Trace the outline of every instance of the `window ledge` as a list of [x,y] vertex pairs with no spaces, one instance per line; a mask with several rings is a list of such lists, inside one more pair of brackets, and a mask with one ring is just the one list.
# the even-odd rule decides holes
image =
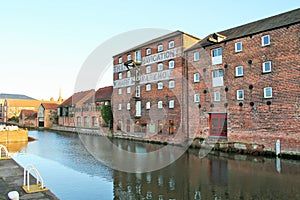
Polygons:
[[239,75],[237,76],[236,74],[235,78],[240,78],[245,76],[243,75]]
[[272,45],[270,44],[266,44],[268,45],[261,45],[261,48],[268,47]]
[[262,72],[262,74],[268,74],[272,72],[272,71],[268,72]]

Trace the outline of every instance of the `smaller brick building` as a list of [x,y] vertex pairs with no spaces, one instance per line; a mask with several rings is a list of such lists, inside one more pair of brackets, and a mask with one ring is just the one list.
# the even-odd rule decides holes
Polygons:
[[40,127],[50,127],[54,124],[57,124],[57,107],[60,105],[56,103],[43,103],[39,106],[37,114],[38,122],[37,126]]

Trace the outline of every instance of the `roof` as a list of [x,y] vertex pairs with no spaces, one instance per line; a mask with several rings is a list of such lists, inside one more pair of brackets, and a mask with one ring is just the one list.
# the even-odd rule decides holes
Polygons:
[[41,101],[36,100],[32,100],[16,99],[5,99],[7,103],[7,106],[10,107],[33,107],[37,109],[41,103]]
[[198,40],[200,39],[194,36],[183,32],[179,30],[176,31],[172,32],[156,38],[150,40],[137,46],[131,48],[125,51],[119,53],[113,56],[114,57],[116,57],[128,52],[136,50],[142,48],[142,47],[150,45],[154,43],[159,42],[161,41],[169,38],[172,37],[182,34],[184,34],[194,38]]
[[31,100],[35,100],[34,98],[21,94],[14,94],[0,93],[0,99],[18,99]]
[[239,26],[219,32],[211,34],[206,37],[185,51],[187,51],[192,50],[201,47],[209,46],[215,44],[217,44],[208,40],[209,38],[214,36],[215,34],[219,34],[226,37],[226,38],[219,43],[224,42],[240,38],[245,37],[267,31],[292,25],[296,24],[300,22],[300,8],[284,13],[283,13],[263,19]]
[[60,105],[56,103],[42,103],[41,105],[45,108],[43,109],[49,109],[47,110],[54,109],[55,109]]
[[111,98],[113,90],[113,86],[107,86],[109,87],[100,88],[95,92],[95,96],[93,96],[86,101],[85,103],[99,102],[103,101],[107,101],[111,100]]
[[67,99],[61,104],[60,103],[59,107],[72,106],[72,105],[84,102],[85,100],[89,98],[96,93],[95,92],[94,90],[89,90],[87,91],[83,91],[75,93]]
[[22,120],[23,116],[27,118],[28,119],[35,119],[37,116],[37,112],[33,110],[29,110],[23,109],[23,111],[22,109],[20,113],[20,117]]

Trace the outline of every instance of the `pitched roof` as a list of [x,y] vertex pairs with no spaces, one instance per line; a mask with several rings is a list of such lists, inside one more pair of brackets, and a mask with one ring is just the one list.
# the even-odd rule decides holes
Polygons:
[[159,42],[161,41],[169,38],[172,37],[182,34],[189,35],[187,36],[192,37],[198,40],[200,39],[192,35],[186,33],[179,30],[176,31],[172,32],[168,34],[163,35],[159,37],[152,39],[146,42],[131,48],[125,51],[119,53],[113,56],[114,57],[120,56],[121,55],[127,52],[133,51],[141,48],[145,46],[150,45],[154,43]]
[[99,102],[103,101],[107,101],[111,100],[111,98],[113,90],[113,86],[106,86],[108,87],[100,88],[96,91],[94,96],[93,96],[86,101],[84,102],[86,103]]
[[219,34],[226,37],[225,39],[220,42],[223,42],[228,41],[236,39],[243,37],[245,37],[267,31],[292,25],[295,24],[300,23],[300,8],[284,13],[283,13],[263,19],[256,21],[243,25],[229,29],[209,35],[185,51],[187,51],[192,50],[201,47],[209,46],[214,44],[216,44],[208,40],[209,38],[214,36],[215,34]]
[[29,110],[23,109],[22,111],[21,109],[20,115],[20,119],[23,119],[23,116],[27,118],[28,119],[35,119],[37,116],[37,112],[33,110]]
[[75,93],[67,99],[61,104],[60,103],[59,107],[70,106],[76,104],[80,104],[82,103],[87,99],[89,98],[96,93],[95,92],[94,90],[89,90],[87,91],[83,91]]
[[14,94],[0,93],[0,99],[18,99],[31,100],[35,100],[34,98],[21,94]]
[[7,103],[7,106],[10,107],[35,107],[33,108],[37,109],[41,103],[41,101],[36,100],[32,100],[16,99],[5,99]]
[[44,108],[45,109],[56,109],[59,105],[60,104],[54,103],[43,103],[41,104]]

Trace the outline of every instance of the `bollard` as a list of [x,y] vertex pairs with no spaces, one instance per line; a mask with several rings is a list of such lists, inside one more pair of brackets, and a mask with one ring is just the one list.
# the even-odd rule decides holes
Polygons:
[[19,193],[16,191],[12,191],[8,193],[8,198],[11,200],[19,200]]
[[280,153],[280,140],[277,140],[276,143],[276,157],[277,155],[277,158]]

